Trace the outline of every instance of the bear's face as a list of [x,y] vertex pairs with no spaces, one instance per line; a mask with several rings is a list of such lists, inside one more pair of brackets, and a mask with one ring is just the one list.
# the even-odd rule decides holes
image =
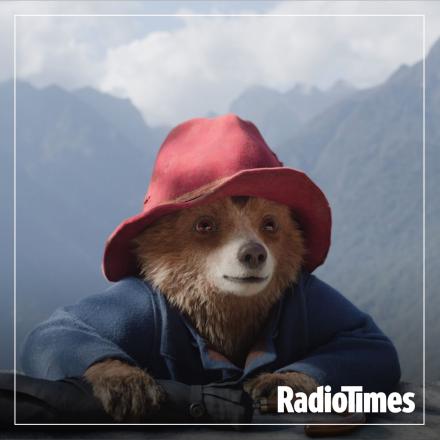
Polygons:
[[140,263],[142,275],[168,296],[206,291],[214,292],[218,295],[232,295],[248,297],[282,291],[288,283],[295,280],[300,269],[305,251],[301,233],[288,207],[265,199],[249,197],[227,197],[205,205],[189,208],[162,218],[145,230],[136,240],[138,257]]

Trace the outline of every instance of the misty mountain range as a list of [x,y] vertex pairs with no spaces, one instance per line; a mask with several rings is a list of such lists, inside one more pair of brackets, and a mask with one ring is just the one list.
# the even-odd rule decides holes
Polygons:
[[[255,122],[285,165],[305,170],[320,186],[329,198],[333,214],[332,246],[327,262],[316,273],[370,314],[397,345],[405,379],[420,381],[422,349],[422,66],[421,62],[411,66],[402,66],[381,85],[361,91],[341,81],[326,91],[299,85],[284,93],[258,86],[248,89],[231,104],[231,111]],[[129,100],[116,98],[89,88],[69,92],[56,85],[38,90],[26,82],[17,82],[17,341],[19,346],[27,332],[59,306],[75,302],[107,286],[100,269],[104,241],[120,221],[140,210],[156,152],[170,127],[150,128]],[[427,56],[426,108],[427,196],[427,287],[429,307],[427,311],[428,379],[440,379],[440,354],[434,347],[440,335],[440,323],[436,315],[440,310],[440,299],[436,294],[440,276],[435,264],[439,262],[440,204],[435,192],[440,166],[440,41]],[[5,169],[0,176],[0,241],[4,245],[0,257],[0,279],[2,291],[12,292],[12,147],[12,113],[0,109],[0,133],[5,133],[0,142],[0,162]],[[0,343],[3,348],[12,338],[11,319],[4,319],[0,324]],[[12,105],[12,82],[0,84],[0,99]],[[1,357],[0,368],[12,367],[11,348]],[[13,299],[3,294],[0,306],[11,311]]]
[[328,90],[324,91],[316,87],[308,87],[302,84],[298,84],[293,88],[284,93],[262,86],[254,86],[245,91],[231,103],[230,111],[250,120],[263,130],[265,138],[269,145],[279,145],[287,141],[308,121],[355,91],[354,87],[345,81],[338,81]]

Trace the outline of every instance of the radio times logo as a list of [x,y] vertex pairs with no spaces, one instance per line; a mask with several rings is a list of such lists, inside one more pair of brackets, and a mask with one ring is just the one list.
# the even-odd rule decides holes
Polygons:
[[366,413],[384,413],[388,412],[395,413],[412,413],[415,409],[414,397],[416,393],[408,392],[403,395],[397,392],[393,392],[389,394],[382,392],[363,392],[363,386],[341,386],[341,391],[334,394],[331,393],[331,386],[327,385],[318,387],[316,391],[308,395],[302,392],[294,392],[291,387],[285,386],[278,386],[277,399],[277,409],[278,413],[282,413],[286,412],[293,413],[342,413],[346,412],[355,413],[359,412]]

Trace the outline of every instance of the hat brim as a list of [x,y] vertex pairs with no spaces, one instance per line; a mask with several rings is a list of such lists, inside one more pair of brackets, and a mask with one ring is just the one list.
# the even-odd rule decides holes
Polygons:
[[259,197],[274,201],[288,206],[294,211],[304,235],[307,252],[305,259],[305,269],[311,272],[323,263],[329,250],[331,237],[331,211],[326,197],[316,184],[303,172],[287,167],[247,169],[212,184],[209,188],[195,196],[185,199],[181,198],[167,202],[147,208],[141,213],[127,219],[120,224],[107,240],[104,253],[102,268],[104,274],[109,281],[117,281],[128,276],[135,276],[140,273],[134,252],[133,240],[149,225],[164,215],[186,208],[207,203],[222,197],[238,195]]

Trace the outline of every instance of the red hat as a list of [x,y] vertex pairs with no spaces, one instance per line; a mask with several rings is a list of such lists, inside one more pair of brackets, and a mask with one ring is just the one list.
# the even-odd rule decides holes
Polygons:
[[305,261],[305,269],[311,272],[324,262],[330,245],[331,221],[331,211],[326,197],[314,182],[301,171],[284,167],[273,152],[269,148],[255,125],[232,114],[211,118],[198,118],[187,121],[174,128],[169,134],[162,145],[157,156],[149,188],[145,198],[142,212],[122,222],[107,240],[103,262],[103,272],[109,281],[117,281],[124,277],[139,274],[137,263],[133,250],[133,239],[149,225],[164,215],[185,208],[206,203],[225,196],[253,196],[268,199],[288,206],[293,209],[303,231],[307,253]]

